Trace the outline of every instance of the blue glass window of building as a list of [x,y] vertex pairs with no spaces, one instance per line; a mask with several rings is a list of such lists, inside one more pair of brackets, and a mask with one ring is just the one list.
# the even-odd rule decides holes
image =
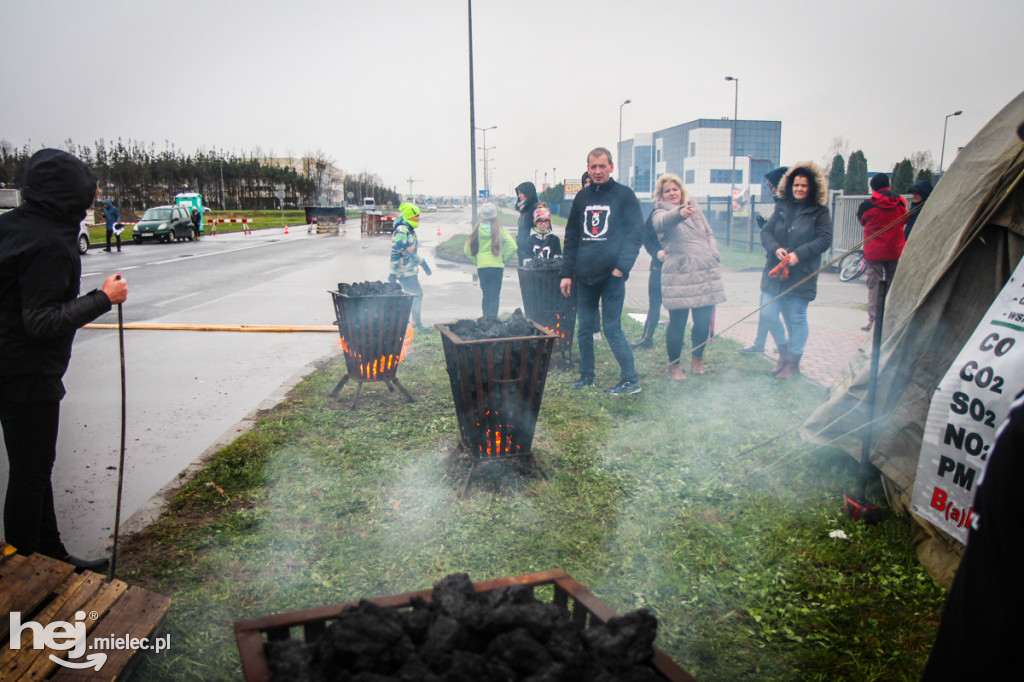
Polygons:
[[652,153],[651,146],[636,146],[635,151],[634,179],[632,188],[634,191],[647,192],[651,191],[651,163]]
[[733,173],[731,169],[712,169],[710,172],[710,182],[714,184],[730,184],[734,182],[737,184],[743,184],[743,173],[742,169],[738,169],[735,171],[734,180],[730,180],[730,177]]
[[695,171],[691,170],[685,171],[685,175],[684,184],[694,184],[695,180]]

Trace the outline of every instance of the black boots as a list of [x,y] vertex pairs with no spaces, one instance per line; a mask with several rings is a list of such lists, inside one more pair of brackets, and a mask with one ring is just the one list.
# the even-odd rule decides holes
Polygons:
[[631,344],[631,348],[636,349],[640,348],[647,349],[653,348],[653,340],[654,334],[659,322],[659,316],[649,314],[646,319],[642,337],[635,343]]

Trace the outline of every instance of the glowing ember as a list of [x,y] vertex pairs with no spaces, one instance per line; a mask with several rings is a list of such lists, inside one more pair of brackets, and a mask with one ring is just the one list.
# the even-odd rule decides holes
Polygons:
[[378,357],[368,361],[357,351],[349,347],[344,337],[339,337],[338,342],[347,359],[352,361],[358,368],[359,376],[365,380],[373,380],[383,373],[397,369],[398,365],[405,360],[407,349],[414,337],[414,328],[410,324],[407,328],[400,354],[396,356],[391,354]]
[[[479,453],[491,456],[499,456],[505,454],[517,453],[521,451],[521,445],[511,445],[515,439],[515,426],[511,424],[494,424],[484,425],[477,421],[476,426],[483,431],[483,438],[478,447]],[[496,420],[498,415],[488,410],[484,416],[489,416],[493,414]]]

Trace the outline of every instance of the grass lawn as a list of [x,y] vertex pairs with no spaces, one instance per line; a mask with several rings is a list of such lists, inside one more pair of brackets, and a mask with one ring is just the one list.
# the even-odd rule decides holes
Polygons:
[[[613,398],[596,389],[572,391],[573,371],[554,368],[548,378],[533,450],[548,479],[513,478],[506,486],[475,484],[462,500],[463,473],[450,463],[459,432],[438,332],[419,333],[398,374],[417,402],[406,404],[382,386],[366,385],[358,409],[349,409],[354,387],[347,384],[338,403],[327,396],[346,370],[340,359],[327,361],[281,403],[261,416],[255,428],[215,455],[177,494],[159,521],[123,546],[120,578],[170,596],[171,650],[144,658],[133,680],[238,679],[240,671],[231,625],[236,620],[429,587],[451,572],[467,572],[474,581],[562,567],[620,613],[644,606],[660,618],[658,644],[700,680],[910,680],[919,678],[936,628],[944,593],[918,564],[906,520],[894,517],[875,527],[852,522],[841,513],[842,494],[855,488],[856,465],[845,453],[808,446],[793,432],[821,397],[821,389],[802,379],[778,383],[768,375],[765,360],[736,354],[737,344],[720,338],[706,355],[707,375],[676,384],[664,375],[661,347],[636,355],[644,390],[639,395]],[[604,342],[597,342],[598,386],[614,384],[618,369]],[[627,335],[637,338],[640,328],[626,317]],[[833,530],[843,530],[850,539],[832,539]],[[868,492],[880,501],[879,485]]]

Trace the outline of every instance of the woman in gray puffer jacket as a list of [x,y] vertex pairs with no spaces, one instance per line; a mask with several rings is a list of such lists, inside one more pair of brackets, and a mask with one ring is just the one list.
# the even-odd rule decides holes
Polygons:
[[721,275],[720,256],[712,230],[703,214],[690,197],[680,178],[672,173],[659,177],[654,195],[655,207],[651,217],[653,226],[662,249],[656,255],[662,262],[662,287],[663,303],[670,315],[666,344],[670,364],[669,368],[672,379],[683,380],[686,376],[679,362],[682,349],[686,323],[691,311],[693,316],[691,371],[699,375],[704,373],[702,360],[705,344],[709,337],[714,305],[726,301]]

